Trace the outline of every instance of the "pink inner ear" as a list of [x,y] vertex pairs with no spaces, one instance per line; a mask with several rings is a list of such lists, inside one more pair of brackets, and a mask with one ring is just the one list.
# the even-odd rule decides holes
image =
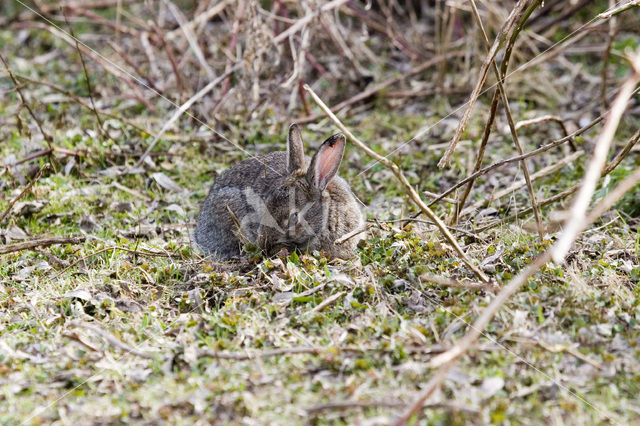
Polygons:
[[334,146],[326,145],[320,154],[319,163],[315,173],[319,184],[321,186],[325,186],[336,171],[341,159],[340,157],[341,151],[339,143],[332,144]]

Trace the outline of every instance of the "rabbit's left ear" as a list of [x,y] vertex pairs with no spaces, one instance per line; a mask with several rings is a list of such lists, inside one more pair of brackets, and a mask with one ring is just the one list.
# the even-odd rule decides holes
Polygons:
[[337,172],[343,156],[346,143],[345,135],[340,134],[336,134],[327,139],[320,147],[311,161],[306,177],[308,182],[312,185],[323,191]]
[[300,130],[297,124],[293,123],[290,127],[287,139],[287,171],[290,173],[300,170],[304,170],[305,164],[304,150]]

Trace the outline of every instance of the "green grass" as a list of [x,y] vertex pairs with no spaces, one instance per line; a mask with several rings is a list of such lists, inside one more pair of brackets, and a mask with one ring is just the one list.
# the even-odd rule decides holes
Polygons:
[[[435,229],[422,223],[374,225],[351,261],[328,260],[320,253],[287,253],[265,260],[254,251],[250,264],[221,267],[202,259],[190,243],[195,217],[215,175],[251,153],[283,149],[287,123],[270,115],[260,122],[229,117],[223,134],[248,152],[220,140],[204,140],[194,135],[194,122],[180,120],[180,129],[164,136],[154,150],[153,165],[123,176],[106,172],[133,165],[153,138],[123,124],[109,128],[114,140],[103,140],[95,131],[95,115],[77,105],[64,102],[44,105],[34,96],[33,109],[52,131],[54,145],[82,153],[75,159],[58,153],[7,169],[0,179],[0,213],[23,188],[36,166],[53,165],[20,201],[41,206],[31,213],[12,212],[1,225],[4,240],[20,229],[31,237],[87,235],[86,242],[0,255],[0,424],[100,423],[343,424],[393,419],[434,374],[427,362],[459,340],[494,296],[488,292],[446,287],[426,281],[427,273],[473,282],[474,276]],[[565,265],[547,264],[501,310],[469,353],[462,357],[414,424],[631,424],[639,421],[640,353],[640,282],[637,190],[579,239]],[[431,147],[450,140],[455,127],[440,125],[392,156],[419,190],[440,192],[466,174],[482,133],[488,99],[481,98],[464,138],[473,140],[455,153],[451,168],[440,170],[435,166],[443,151]],[[479,261],[495,257],[482,267],[502,287],[552,244],[556,233],[543,241],[523,228],[530,216],[486,231],[477,239],[455,232],[466,253]],[[371,111],[348,118],[346,124],[379,153],[387,153],[450,112],[455,100],[438,97],[418,114],[377,103]],[[402,187],[380,164],[361,174],[370,160],[350,145],[340,171],[367,206],[367,217],[381,220],[406,217],[415,212]],[[45,146],[25,109],[18,111],[15,91],[0,100],[0,157],[20,159]],[[534,183],[540,196],[550,196],[580,181],[587,155],[569,166]],[[68,73],[67,55],[31,71],[79,94],[87,94],[82,74]],[[517,165],[510,165],[478,180],[468,202],[484,199],[494,188],[491,177],[504,187],[521,175]],[[488,147],[486,163],[515,154],[508,132],[495,132]],[[523,189],[493,204],[500,218],[528,205],[528,193]],[[157,117],[138,106],[126,106],[121,115],[156,125],[171,113],[161,108]],[[598,200],[638,164],[633,152],[595,196]],[[554,132],[545,128],[523,131],[530,149],[553,140]],[[303,139],[309,148],[338,130],[326,124],[315,130],[304,128]],[[33,55],[42,54],[50,44],[73,53],[43,31],[32,39]],[[559,147],[529,162],[532,170],[540,169],[565,155]],[[183,192],[166,191],[151,176],[161,172],[174,181]],[[514,92],[522,116],[541,107]],[[0,31],[0,42],[17,52],[16,42],[7,31]],[[319,405],[352,400],[366,405],[342,408]],[[566,203],[543,208],[545,222]],[[459,225],[469,229],[483,218],[469,217]],[[440,203],[433,208],[443,218],[451,207]],[[596,129],[577,142],[582,149],[594,136]],[[273,350],[297,348],[302,352],[274,354]],[[334,296],[335,300],[320,311],[317,306]],[[118,85],[107,77],[96,83]]]

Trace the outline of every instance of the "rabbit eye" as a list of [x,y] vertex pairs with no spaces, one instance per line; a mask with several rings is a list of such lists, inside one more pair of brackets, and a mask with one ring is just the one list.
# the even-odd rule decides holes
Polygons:
[[298,212],[295,212],[291,214],[289,218],[289,224],[297,224],[298,220]]

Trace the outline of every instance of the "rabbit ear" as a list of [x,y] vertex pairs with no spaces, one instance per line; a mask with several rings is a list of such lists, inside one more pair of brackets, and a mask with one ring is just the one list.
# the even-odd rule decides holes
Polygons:
[[287,169],[289,173],[292,173],[299,170],[304,170],[305,164],[304,150],[300,130],[297,124],[294,123],[290,126],[287,141]]
[[340,134],[336,134],[327,139],[320,147],[314,156],[312,160],[306,176],[308,182],[323,192],[327,185],[336,174],[342,159],[346,143],[345,135]]

